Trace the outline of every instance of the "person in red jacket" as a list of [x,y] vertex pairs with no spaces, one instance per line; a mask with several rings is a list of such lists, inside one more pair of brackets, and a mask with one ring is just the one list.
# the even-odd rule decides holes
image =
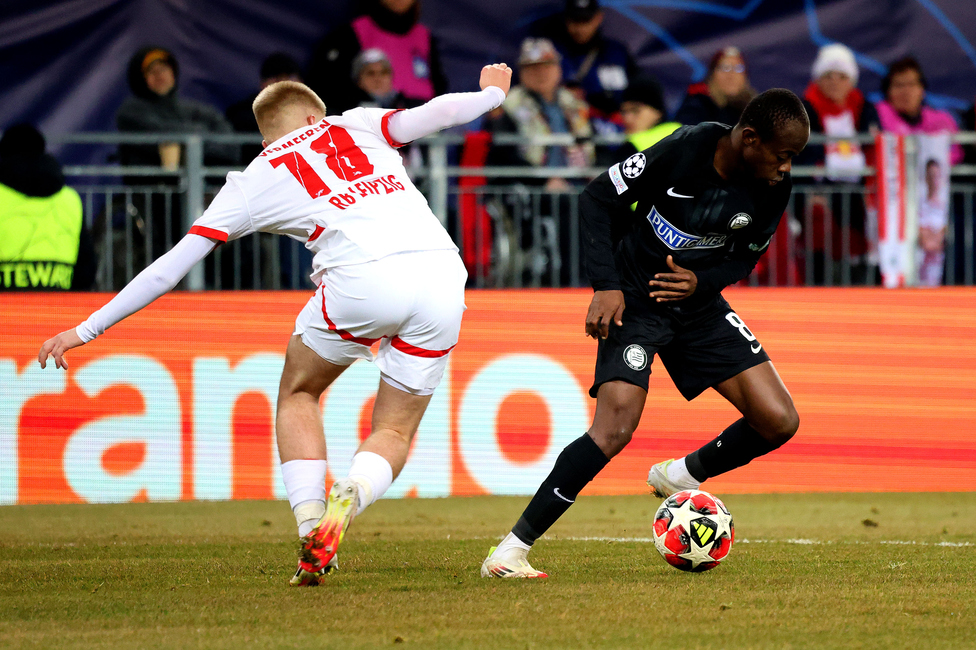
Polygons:
[[[815,284],[842,283],[848,279],[854,284],[876,284],[876,265],[868,259],[870,234],[873,229],[867,227],[864,194],[857,191],[841,191],[841,184],[864,185],[864,179],[857,172],[871,164],[872,148],[858,142],[854,136],[878,133],[879,117],[874,107],[856,87],[859,77],[859,71],[853,52],[843,44],[831,44],[821,48],[812,67],[812,79],[802,97],[810,118],[811,132],[852,139],[834,140],[824,145],[810,145],[797,161],[797,165],[816,165],[824,168],[824,174],[815,179],[815,183],[824,190],[824,194],[797,196],[797,214],[804,229],[812,229],[810,238],[804,232],[803,239],[813,242],[813,250],[806,251],[806,282]],[[850,263],[849,279],[844,277],[841,261],[846,257]],[[831,238],[829,279],[825,240]]]

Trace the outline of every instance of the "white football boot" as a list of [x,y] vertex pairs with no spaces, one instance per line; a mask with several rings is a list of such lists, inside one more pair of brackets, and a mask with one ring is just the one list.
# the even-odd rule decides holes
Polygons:
[[484,561],[481,568],[481,576],[485,578],[495,577],[500,578],[547,578],[548,575],[531,567],[527,560],[528,550],[519,548],[510,548],[500,553],[496,553],[498,547],[491,547],[488,556]]
[[652,489],[654,494],[660,498],[666,498],[683,489],[674,484],[669,478],[667,472],[668,466],[674,462],[674,458],[656,464],[651,467],[648,476],[647,483]]

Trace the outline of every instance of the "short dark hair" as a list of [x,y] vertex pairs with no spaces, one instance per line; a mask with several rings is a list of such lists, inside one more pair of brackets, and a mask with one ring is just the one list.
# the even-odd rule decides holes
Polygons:
[[923,88],[927,90],[928,87],[926,78],[918,61],[912,56],[907,56],[896,61],[890,65],[887,74],[882,78],[881,87],[883,96],[887,99],[889,90],[893,80],[894,76],[907,71],[915,71],[918,75]]
[[809,117],[805,108],[799,97],[789,90],[775,87],[760,94],[751,100],[744,110],[739,121],[739,126],[748,126],[754,129],[763,141],[771,140],[788,123],[797,122],[809,128]]

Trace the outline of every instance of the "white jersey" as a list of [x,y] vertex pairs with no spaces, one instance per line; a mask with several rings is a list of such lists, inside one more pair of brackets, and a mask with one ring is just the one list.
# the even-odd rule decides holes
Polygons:
[[275,233],[302,241],[314,255],[312,281],[318,284],[322,274],[329,268],[372,261],[400,252],[458,249],[430,209],[425,198],[410,181],[396,148],[402,146],[391,137],[387,123],[396,110],[356,108],[287,134],[267,147],[243,172],[233,172],[227,175],[227,182],[189,232],[224,241],[233,240],[255,232]]

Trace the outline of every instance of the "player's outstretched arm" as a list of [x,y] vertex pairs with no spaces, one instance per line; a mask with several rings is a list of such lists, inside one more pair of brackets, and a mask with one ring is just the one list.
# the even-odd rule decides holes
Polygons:
[[38,360],[41,367],[46,368],[48,357],[53,356],[57,368],[67,368],[68,364],[64,356],[67,351],[94,339],[108,328],[143,308],[175,287],[191,268],[213,250],[217,242],[209,238],[189,233],[169,251],[155,261],[138,275],[110,301],[77,327],[63,332],[45,342],[39,351]]
[[399,143],[407,143],[447,128],[469,122],[502,104],[510,88],[512,71],[504,62],[486,66],[482,69],[480,79],[481,92],[451,93],[437,97],[419,107],[398,112],[390,117],[388,125],[390,136]]

